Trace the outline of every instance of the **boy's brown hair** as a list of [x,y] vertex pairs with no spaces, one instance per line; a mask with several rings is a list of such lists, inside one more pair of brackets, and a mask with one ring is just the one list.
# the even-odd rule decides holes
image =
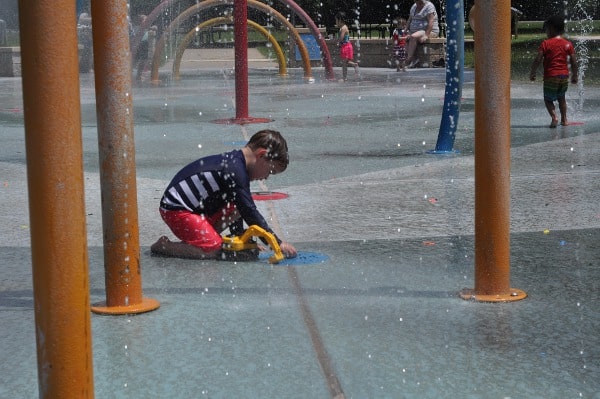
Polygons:
[[286,169],[289,163],[289,159],[287,143],[279,131],[264,129],[254,134],[250,139],[246,145],[253,151],[262,148],[267,150],[267,158],[279,164],[282,172]]

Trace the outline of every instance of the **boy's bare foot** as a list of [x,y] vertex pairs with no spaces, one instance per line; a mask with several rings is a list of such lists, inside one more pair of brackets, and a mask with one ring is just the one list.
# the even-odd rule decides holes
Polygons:
[[556,120],[552,120],[552,121],[549,127],[552,128],[556,128],[558,124],[558,121]]
[[165,253],[168,245],[169,245],[170,241],[167,236],[161,236],[155,243],[151,245],[150,249],[152,254],[156,254],[161,255]]
[[183,242],[176,242],[170,241],[168,237],[162,235],[155,243],[151,245],[150,249],[153,256],[159,256],[180,258],[189,259],[215,259],[220,251],[210,252],[205,252],[199,248]]
[[561,120],[561,124],[562,126],[566,126],[568,125],[568,121],[567,120],[563,120],[562,122]]

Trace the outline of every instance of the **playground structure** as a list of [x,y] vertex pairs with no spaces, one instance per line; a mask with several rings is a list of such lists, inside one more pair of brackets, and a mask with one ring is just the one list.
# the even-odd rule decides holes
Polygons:
[[[57,1],[50,5],[46,3],[34,4],[21,10],[21,26],[51,27],[47,29],[21,29],[23,48],[23,85],[30,196],[41,200],[31,204],[31,233],[40,397],[93,397],[93,381],[87,271],[87,265],[80,262],[87,257],[81,155],[76,33],[75,24],[64,24],[64,15],[74,15],[75,5],[68,1]],[[142,302],[143,311],[157,309],[157,301],[145,301],[141,294],[141,284],[131,279],[141,278],[137,232],[134,159],[129,67],[125,2],[116,4],[93,1],[96,85],[98,100],[99,137],[102,173],[103,221],[106,225],[105,242],[107,293],[111,292],[111,285],[121,283],[137,292],[117,294],[117,301],[107,297],[107,305],[119,308],[117,314],[138,312],[137,306]],[[510,98],[509,87],[510,57],[496,57],[510,52],[510,37],[506,40],[495,33],[506,31],[510,23],[510,2],[500,1],[478,8],[475,18],[477,25],[491,27],[477,36],[476,51],[481,54],[476,67],[477,80],[476,127],[476,272],[475,289],[463,291],[463,298],[494,302],[505,302],[523,299],[527,294],[510,286],[509,243]],[[118,215],[125,226],[117,226],[115,211],[125,199],[126,216]],[[42,51],[49,61],[41,66],[36,61]],[[80,308],[83,302],[85,308],[74,318],[72,308]],[[54,321],[68,318],[71,322],[58,325]],[[117,157],[126,158],[129,163],[121,164]],[[245,3],[236,1],[236,5],[245,8]],[[112,258],[118,267],[108,264]],[[490,83],[486,76],[496,76]],[[55,263],[55,267],[46,265],[48,261]],[[137,298],[138,303],[132,303],[131,298]],[[132,308],[122,312],[122,306]],[[254,0],[248,2],[259,7]]]
[[[176,17],[165,30],[157,42],[152,63],[152,71],[151,78],[153,83],[159,83],[158,70],[165,45],[169,38],[183,22],[203,10],[216,5],[229,4],[219,0],[206,0],[189,8]],[[249,7],[258,9],[271,14],[285,26],[293,37],[300,50],[302,56],[305,74],[305,79],[312,79],[310,61],[306,47],[297,31],[290,22],[278,12],[271,7],[256,0],[248,0]],[[197,29],[193,28],[186,36],[178,47],[177,54],[182,53],[185,49],[184,44],[189,43]],[[179,75],[175,72],[178,67],[179,62],[175,62],[173,68],[175,77]],[[205,26],[222,22],[212,20]],[[280,75],[282,65],[280,56]],[[271,44],[275,40],[270,40]]]
[[[335,79],[332,62],[328,47],[323,36],[314,22],[293,0],[279,0],[288,7],[304,22],[311,32],[319,45],[323,60],[327,79]],[[271,7],[266,4],[254,0],[250,0],[247,4],[253,8],[259,9],[269,15],[274,15],[278,21],[288,29],[300,51],[305,71],[305,78],[311,79],[310,62],[304,43],[298,33],[297,29],[283,16]],[[167,8],[178,0],[165,0],[158,5],[146,18],[132,39],[131,44],[131,52],[134,57],[137,52],[139,45],[144,34]],[[211,6],[220,5],[231,6],[235,2],[232,0],[224,1],[216,1],[208,0],[199,3],[189,8],[176,17],[176,19],[170,23],[169,28],[165,32],[169,34],[187,19],[198,12]],[[156,82],[157,78],[157,72],[155,72],[155,60],[153,60],[152,75],[152,80]],[[280,69],[282,65],[281,59],[279,59]],[[164,47],[165,39],[161,46]],[[182,51],[186,51],[184,47]]]
[[[187,33],[177,48],[173,64],[173,78],[176,80],[180,80],[180,67],[183,54],[189,43],[193,40],[197,33],[211,26],[223,23],[229,23],[233,22],[233,17],[217,17],[201,23]],[[277,56],[279,68],[279,76],[283,77],[287,76],[287,64],[284,53],[276,39],[263,27],[252,20],[248,20],[246,23],[254,29],[262,34],[271,44]],[[152,74],[158,77],[158,70],[155,71],[153,66]]]

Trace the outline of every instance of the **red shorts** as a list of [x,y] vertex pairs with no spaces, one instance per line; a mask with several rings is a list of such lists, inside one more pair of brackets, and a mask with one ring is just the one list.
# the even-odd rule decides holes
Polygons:
[[340,56],[342,59],[353,60],[354,56],[353,51],[353,47],[351,42],[346,42],[342,44],[340,44]]
[[220,232],[226,229],[233,221],[231,217],[237,210],[234,204],[229,204],[227,207],[223,208],[221,212],[208,216],[196,214],[185,210],[166,210],[160,207],[160,213],[162,218],[177,238],[186,243],[199,248],[206,252],[212,252],[221,248],[223,241]]

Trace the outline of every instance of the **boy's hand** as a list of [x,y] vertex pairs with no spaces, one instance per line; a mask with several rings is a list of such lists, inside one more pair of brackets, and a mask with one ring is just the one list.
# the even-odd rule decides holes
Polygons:
[[531,72],[530,75],[530,79],[531,81],[535,81],[536,79],[536,74],[535,72]]
[[287,258],[293,258],[297,256],[297,252],[294,246],[286,242],[281,242],[280,244],[280,248],[282,252],[285,256]]

